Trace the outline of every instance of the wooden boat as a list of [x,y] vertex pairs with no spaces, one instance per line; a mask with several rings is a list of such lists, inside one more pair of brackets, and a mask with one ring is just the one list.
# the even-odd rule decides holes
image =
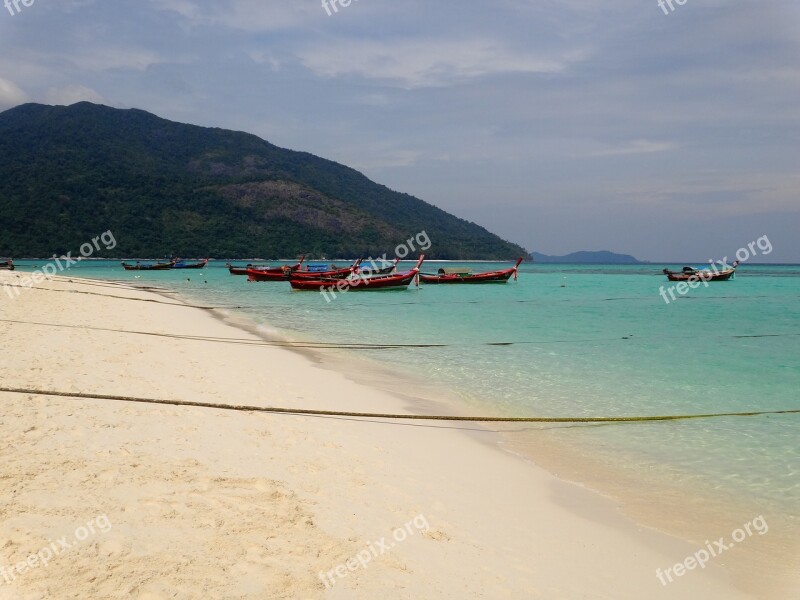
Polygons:
[[290,279],[290,285],[294,290],[317,291],[329,291],[333,293],[340,291],[361,291],[395,289],[399,290],[406,289],[419,273],[419,269],[424,259],[422,254],[415,266],[410,270],[404,273],[372,276],[368,277],[358,275],[347,279],[333,279],[329,278],[321,279]]
[[427,284],[454,284],[459,283],[468,284],[491,283],[505,283],[513,276],[516,281],[518,268],[524,258],[519,258],[514,267],[495,271],[476,273],[472,274],[470,270],[460,269],[451,270],[446,268],[440,268],[436,274],[430,274],[420,273],[420,281]]
[[14,270],[15,268],[15,264],[14,266],[13,260],[9,259],[8,260],[0,262],[0,269],[7,270]]
[[290,274],[300,269],[306,257],[302,256],[299,262],[293,265],[277,267],[256,267],[246,268],[246,273],[248,277],[248,281],[284,281],[288,279]]
[[733,264],[731,268],[718,270],[715,264],[712,268],[706,267],[701,269],[688,266],[683,267],[682,271],[672,271],[666,268],[663,271],[669,281],[704,281],[708,282],[713,281],[726,281],[732,278],[739,263],[738,259]]
[[248,269],[256,269],[259,268],[254,266],[250,264],[243,267],[236,267],[227,262],[227,266],[230,274],[235,275],[247,275]]
[[181,260],[177,260],[173,262],[172,269],[201,269],[205,267],[208,262],[208,258],[203,260],[195,263],[188,263]]
[[390,274],[396,269],[396,267],[400,260],[398,257],[397,259],[390,264],[381,266],[377,266],[372,262],[367,266],[360,266],[358,271],[361,275],[368,276]]
[[358,259],[354,264],[347,268],[332,268],[326,271],[297,270],[292,272],[289,279],[307,279],[311,280],[316,279],[344,279],[356,272],[362,260]]
[[226,263],[230,274],[235,275],[247,275],[248,270],[266,271],[275,270],[283,270],[283,267],[271,267],[264,265],[254,265],[250,263],[242,267],[231,265],[230,263]]
[[124,269],[129,271],[136,270],[136,271],[143,270],[169,270],[173,268],[174,261],[172,261],[165,263],[141,263],[137,261],[135,264],[129,264],[124,261],[121,263]]

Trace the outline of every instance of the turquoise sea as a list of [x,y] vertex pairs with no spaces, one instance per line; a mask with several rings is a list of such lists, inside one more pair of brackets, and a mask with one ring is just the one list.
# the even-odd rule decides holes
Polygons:
[[[69,270],[72,275],[162,285],[193,301],[241,309],[228,309],[288,338],[347,344],[355,343],[405,345],[386,349],[334,350],[377,360],[415,378],[433,381],[460,397],[468,412],[531,416],[614,416],[680,414],[800,409],[800,266],[741,265],[734,280],[701,286],[667,305],[658,290],[669,283],[660,271],[665,265],[606,266],[522,264],[518,281],[502,285],[412,287],[403,292],[345,292],[329,303],[317,292],[293,292],[287,283],[248,283],[245,276],[231,276],[221,260],[200,271],[124,272],[117,261],[86,261]],[[756,514],[777,515],[791,520],[800,504],[800,413],[754,417],[549,429],[547,435],[591,455],[593,459],[646,478],[656,473],[661,483],[735,500]],[[462,263],[478,271],[504,267],[498,263]],[[41,261],[17,261],[22,271]]]

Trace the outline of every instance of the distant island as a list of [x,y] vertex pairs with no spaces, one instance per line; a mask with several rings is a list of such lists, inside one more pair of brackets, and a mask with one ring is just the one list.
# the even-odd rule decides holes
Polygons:
[[138,109],[123,110],[81,101],[68,107],[25,103],[0,114],[0,256],[50,256],[54,253],[76,252],[80,245],[110,229],[119,244],[103,256],[110,258],[137,256],[252,257],[335,256],[339,257],[394,256],[396,247],[424,231],[432,244],[425,254],[432,259],[512,260],[528,252],[474,223],[461,219],[417,198],[382,186],[352,168],[308,153],[280,148],[252,134],[173,122]]
[[647,264],[643,261],[640,261],[631,255],[614,253],[609,251],[580,251],[561,256],[557,256],[542,254],[534,251],[530,255],[534,263],[571,264]]

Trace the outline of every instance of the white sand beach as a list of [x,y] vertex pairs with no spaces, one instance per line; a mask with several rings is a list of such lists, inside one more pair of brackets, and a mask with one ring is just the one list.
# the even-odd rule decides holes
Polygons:
[[[2,397],[0,506],[0,599],[88,598],[187,599],[203,598],[456,599],[726,599],[780,597],[768,590],[756,595],[735,587],[722,559],[686,573],[664,586],[655,573],[695,553],[697,546],[636,525],[613,502],[495,447],[493,433],[471,424],[302,416],[58,397],[4,392]],[[408,399],[361,384],[303,354],[280,347],[212,341],[207,338],[260,341],[258,337],[223,323],[206,310],[188,307],[168,297],[113,284],[55,279],[24,290],[13,301],[0,287],[1,386],[247,405],[399,413],[417,410]],[[14,566],[65,536],[72,542],[43,564]],[[0,283],[19,281],[20,273],[0,273]],[[183,340],[168,335],[205,337]],[[82,536],[91,521],[95,531]]]

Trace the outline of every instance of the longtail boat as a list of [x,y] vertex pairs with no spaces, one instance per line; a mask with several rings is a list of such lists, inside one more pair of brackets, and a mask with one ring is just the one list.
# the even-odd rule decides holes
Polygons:
[[173,268],[174,262],[172,261],[165,263],[141,263],[137,261],[135,264],[129,264],[124,261],[121,263],[124,269],[129,271],[136,270],[169,270]]
[[235,275],[247,275],[248,269],[256,269],[259,267],[256,267],[251,264],[249,264],[243,267],[238,267],[234,266],[227,262],[227,266],[230,274]]
[[736,268],[740,263],[737,259],[730,268],[720,270],[715,267],[717,266],[698,268],[686,266],[680,271],[672,271],[666,268],[663,271],[669,281],[701,281],[705,282],[716,281],[726,281],[730,279],[734,276]]
[[458,284],[505,283],[513,276],[516,281],[518,268],[524,258],[519,258],[514,266],[510,268],[499,270],[472,274],[470,270],[462,269],[456,269],[440,268],[436,274],[424,273],[420,273],[420,281],[426,284]]
[[208,262],[208,258],[198,262],[192,263],[188,263],[184,261],[180,260],[173,262],[172,269],[201,269],[205,267]]
[[358,272],[362,275],[372,276],[373,275],[378,275],[391,274],[395,269],[400,260],[398,257],[392,263],[379,265],[378,265],[371,260],[369,265],[359,267]]
[[362,260],[358,259],[354,264],[346,268],[335,268],[333,265],[331,269],[325,271],[297,270],[291,273],[290,279],[307,279],[311,280],[316,279],[344,279],[356,272]]
[[302,256],[298,263],[290,266],[272,267],[254,267],[246,268],[246,273],[248,277],[248,281],[284,281],[288,279],[290,274],[300,269],[306,257]]
[[15,266],[12,259],[8,259],[8,260],[0,262],[0,269],[9,270],[14,270]]
[[283,267],[271,267],[264,265],[254,265],[250,263],[242,267],[233,265],[229,263],[226,263],[230,274],[235,275],[247,275],[247,271],[250,270],[267,271],[274,270],[283,269]]
[[290,279],[290,286],[296,290],[315,291],[336,293],[338,291],[361,291],[395,289],[399,290],[406,289],[419,273],[419,269],[424,259],[422,254],[415,266],[407,272],[369,277],[354,275],[347,279],[333,279],[329,278],[321,279]]

